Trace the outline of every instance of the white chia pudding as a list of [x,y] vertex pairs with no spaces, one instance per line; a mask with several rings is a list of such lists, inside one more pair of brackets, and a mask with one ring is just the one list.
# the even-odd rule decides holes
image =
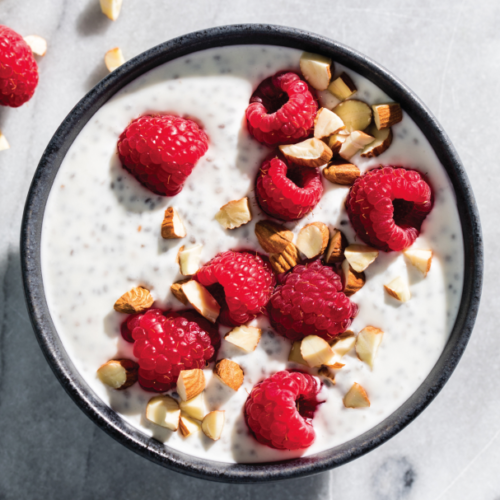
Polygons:
[[[407,400],[429,374],[445,346],[456,317],[462,292],[464,263],[462,233],[452,185],[428,142],[409,116],[393,127],[394,139],[390,148],[377,158],[361,158],[358,153],[352,160],[363,172],[380,164],[404,166],[427,174],[434,191],[434,207],[425,220],[413,248],[431,249],[434,253],[431,270],[425,279],[414,267],[407,265],[401,252],[382,253],[366,271],[366,285],[350,299],[360,307],[351,329],[356,332],[371,324],[385,332],[373,369],[350,352],[342,359],[346,366],[336,373],[336,385],[324,384],[318,398],[326,402],[320,405],[313,420],[316,440],[306,451],[281,451],[259,444],[247,430],[242,409],[249,392],[261,379],[294,365],[287,361],[291,342],[273,333],[265,316],[253,321],[263,329],[262,339],[254,352],[248,354],[223,340],[217,359],[230,358],[244,369],[244,383],[236,393],[212,375],[213,364],[205,369],[207,384],[205,395],[209,410],[225,409],[226,420],[221,439],[214,442],[200,432],[187,438],[145,420],[145,404],[153,396],[137,384],[121,392],[111,389],[99,382],[95,371],[110,358],[133,358],[133,345],[121,339],[120,324],[126,316],[112,310],[117,298],[135,286],[144,285],[150,290],[159,308],[185,309],[170,291],[171,284],[183,278],[175,258],[180,247],[187,243],[203,243],[202,264],[225,250],[243,248],[263,252],[254,234],[255,223],[267,217],[255,202],[254,181],[261,162],[270,150],[249,137],[244,118],[251,94],[262,80],[284,69],[299,70],[300,50],[270,46],[233,46],[202,51],[171,61],[141,76],[117,93],[91,118],[71,146],[59,170],[45,210],[41,247],[43,278],[49,310],[58,333],[75,367],[94,392],[127,422],[171,448],[205,459],[231,463],[276,461],[324,451],[358,436],[384,420]],[[117,139],[132,119],[155,111],[195,117],[202,123],[210,139],[209,151],[200,159],[181,193],[172,198],[157,196],[140,185],[121,165],[116,150]],[[323,179],[324,193],[317,207],[300,221],[285,225],[296,234],[308,223],[318,220],[343,231],[351,243],[358,242],[343,205],[349,188],[332,184]],[[232,231],[225,230],[213,217],[222,205],[245,196],[249,197],[254,218],[250,223]],[[163,240],[159,231],[167,205],[177,209],[189,235],[181,240]],[[358,88],[357,98],[373,104],[392,100],[366,79],[336,63],[335,75],[346,69]],[[412,299],[403,304],[384,293],[383,285],[400,275],[409,277]],[[352,409],[344,407],[343,397],[355,381],[369,393],[370,408]],[[230,328],[220,327],[221,336]]]

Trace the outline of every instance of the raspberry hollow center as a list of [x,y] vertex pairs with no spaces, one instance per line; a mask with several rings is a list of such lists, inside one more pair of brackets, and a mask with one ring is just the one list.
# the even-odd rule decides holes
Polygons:
[[399,226],[399,227],[411,225],[410,218],[410,216],[414,208],[414,202],[401,199],[394,199],[392,202],[393,208],[394,210],[393,217],[395,224]]

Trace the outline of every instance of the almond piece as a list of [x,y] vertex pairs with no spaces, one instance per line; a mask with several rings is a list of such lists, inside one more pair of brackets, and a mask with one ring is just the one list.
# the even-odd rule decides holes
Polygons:
[[370,247],[366,245],[356,244],[352,244],[346,248],[344,253],[345,257],[351,266],[355,271],[359,273],[364,271],[369,265],[375,261],[379,254],[379,252],[377,249]]
[[403,252],[408,262],[414,266],[426,277],[431,267],[433,253],[431,250],[417,249],[410,249]]
[[240,365],[235,362],[228,359],[223,359],[216,362],[214,369],[214,374],[226,385],[235,391],[237,391],[241,386],[243,382],[244,376],[244,372]]
[[114,303],[114,310],[121,313],[130,314],[140,313],[151,307],[154,302],[154,300],[149,291],[149,290],[141,286],[137,286],[124,294]]
[[225,421],[225,411],[218,410],[210,412],[203,420],[202,425],[202,429],[205,435],[216,442],[220,437],[222,433]]
[[343,292],[346,296],[350,297],[364,286],[366,279],[364,272],[358,272],[354,270],[346,259],[342,262],[341,270],[342,282],[344,287]]
[[187,298],[182,290],[182,285],[190,281],[190,277],[185,279],[181,280],[172,284],[170,288],[171,291],[174,296],[181,302],[185,305],[189,303]]
[[329,344],[323,338],[313,335],[309,335],[302,340],[300,349],[303,359],[307,362],[310,367],[314,367],[328,364],[334,355],[334,354]]
[[232,330],[225,336],[225,340],[249,353],[255,350],[261,338],[261,329],[256,327],[246,325],[242,325],[237,327]]
[[169,396],[156,396],[149,400],[146,409],[146,419],[158,425],[169,429],[175,432],[178,428],[181,411],[177,402],[177,401]]
[[369,158],[372,157],[376,157],[380,155],[388,149],[392,143],[393,137],[392,130],[389,128],[381,130],[378,130],[375,125],[371,125],[366,131],[369,135],[373,136],[375,140],[369,144],[361,151],[360,156]]
[[346,135],[342,134],[338,133],[340,134],[335,134],[329,137],[328,140],[328,145],[332,151],[332,155],[337,155],[340,151],[341,148],[347,137]]
[[336,97],[328,90],[324,90],[322,91],[317,91],[318,99],[321,106],[330,110],[331,110],[335,107],[340,103],[340,100]]
[[340,104],[333,109],[333,112],[341,118],[345,125],[347,131],[352,132],[356,130],[358,131],[362,131],[368,127],[372,120],[372,110],[369,105],[362,101],[354,99],[350,99],[340,103]]
[[284,251],[278,254],[274,253],[269,255],[270,262],[275,272],[279,274],[288,271],[297,265],[300,261],[297,247],[291,242]]
[[385,103],[372,106],[374,119],[375,124],[378,130],[389,128],[398,123],[401,122],[403,117],[401,108],[398,103]]
[[197,420],[202,421],[205,416],[208,412],[207,406],[206,405],[204,391],[199,394],[191,399],[187,401],[180,401],[179,405],[182,412],[191,417]]
[[306,360],[302,357],[301,348],[301,341],[294,341],[291,348],[288,358],[288,362],[289,361],[306,366],[310,366],[309,365]]
[[177,382],[177,392],[183,401],[188,401],[192,399],[202,392],[205,388],[206,382],[203,370],[199,369],[192,369],[190,370],[182,370],[179,374]]
[[238,228],[252,220],[252,216],[248,197],[241,198],[243,199],[231,201],[221,207],[219,211],[215,216],[215,220],[225,229],[233,229]]
[[121,50],[118,46],[106,52],[104,60],[105,60],[105,64],[108,70],[111,72],[121,66],[125,61]]
[[189,303],[204,317],[213,323],[215,323],[220,313],[220,306],[214,298],[203,285],[194,280],[191,280],[181,285],[181,289]]
[[47,41],[43,38],[39,36],[35,35],[31,35],[24,37],[24,41],[28,44],[34,55],[43,56],[47,53]]
[[374,138],[366,133],[357,130],[353,132],[347,137],[345,141],[342,145],[340,150],[339,155],[346,160],[350,160],[356,153],[365,147],[369,143],[373,142]]
[[336,337],[331,346],[334,353],[339,356],[342,357],[350,351],[355,346],[356,338],[354,332],[348,330]]
[[330,82],[332,74],[332,61],[330,58],[317,54],[306,52],[304,52],[300,59],[300,69],[305,78],[310,85],[317,90],[326,90]]
[[402,277],[398,276],[389,283],[384,285],[384,289],[390,296],[403,303],[408,301],[411,297],[410,290],[407,282]]
[[370,406],[370,402],[367,394],[365,390],[362,386],[355,382],[353,385],[344,397],[343,401],[345,408],[361,408]]
[[345,126],[341,118],[327,108],[320,108],[317,113],[314,122],[314,137],[318,139],[330,136],[337,133],[341,130],[345,129]]
[[357,88],[349,75],[343,72],[339,77],[332,81],[328,87],[328,91],[332,93],[337,98],[342,101],[350,97],[357,92]]
[[321,222],[313,222],[303,227],[300,231],[297,238],[297,248],[309,259],[323,254],[328,244],[329,238],[329,231],[327,226]]
[[324,177],[329,181],[334,184],[349,186],[352,186],[356,180],[360,175],[360,171],[357,166],[342,159],[333,159],[322,171]]
[[261,220],[255,226],[255,234],[262,248],[269,253],[280,253],[286,250],[288,246],[293,240],[294,234],[282,225],[268,220]]
[[183,238],[187,235],[186,230],[176,210],[172,207],[168,207],[165,212],[164,217],[161,228],[161,234],[162,238],[167,239],[178,239]]
[[122,0],[100,0],[100,4],[103,15],[104,14],[110,19],[114,21],[118,18],[121,8],[122,4]]
[[0,130],[0,151],[10,149],[10,146],[5,136]]
[[322,376],[328,379],[331,383],[335,385],[336,383],[335,377],[335,373],[332,372],[329,367],[325,366],[322,366],[318,371],[318,375]]
[[138,371],[139,365],[134,361],[127,359],[112,359],[101,366],[97,371],[97,375],[101,382],[116,390],[122,390],[126,389],[135,383],[138,378]]
[[329,147],[322,141],[316,138],[312,138],[296,144],[282,145],[278,147],[287,160],[297,165],[314,168],[320,167],[328,162],[332,158],[333,154]]
[[378,328],[370,326],[366,326],[357,336],[355,346],[356,353],[359,359],[367,364],[373,369],[373,363],[383,338],[384,332]]
[[187,437],[191,435],[200,431],[201,429],[201,424],[192,418],[186,415],[181,412],[179,423],[179,431],[183,437]]
[[326,264],[332,264],[344,261],[344,254],[345,248],[349,245],[345,236],[341,231],[337,229],[333,229],[327,251],[324,259]]
[[200,266],[202,249],[203,249],[203,245],[199,244],[192,244],[194,245],[181,246],[177,255],[177,260],[179,264],[181,274],[185,276],[190,276],[195,274],[198,270]]

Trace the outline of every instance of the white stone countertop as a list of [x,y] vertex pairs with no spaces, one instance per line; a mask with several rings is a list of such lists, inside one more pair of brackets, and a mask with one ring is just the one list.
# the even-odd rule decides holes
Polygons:
[[[39,34],[49,41],[48,55],[39,60],[40,82],[33,100],[19,109],[0,108],[0,127],[12,146],[0,156],[0,499],[192,499],[301,498],[343,500],[500,500],[500,337],[496,329],[500,324],[500,266],[494,259],[494,251],[500,251],[500,226],[497,215],[500,186],[499,139],[500,100],[497,93],[500,74],[500,3],[495,0],[317,0],[313,2],[294,0],[125,0],[119,20],[113,23],[101,14],[97,0],[0,0],[0,21],[24,35]],[[246,22],[280,24],[309,30],[345,43],[385,66],[416,92],[437,117],[455,145],[469,175],[481,214],[486,253],[485,283],[479,317],[468,348],[449,382],[428,409],[401,433],[371,453],[338,469],[308,478],[261,485],[229,485],[205,482],[166,470],[128,451],[93,424],[66,395],[42,356],[28,318],[22,288],[19,253],[19,234],[24,201],[37,163],[56,128],[80,98],[107,74],[102,55],[109,49],[119,45],[127,59],[170,38],[208,27]]]

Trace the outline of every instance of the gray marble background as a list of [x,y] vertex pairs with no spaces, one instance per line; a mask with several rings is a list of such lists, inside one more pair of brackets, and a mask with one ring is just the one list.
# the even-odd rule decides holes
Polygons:
[[[0,127],[12,146],[0,156],[0,499],[168,499],[215,498],[222,499],[295,498],[349,500],[429,500],[500,500],[500,308],[498,304],[500,273],[494,252],[500,251],[500,226],[494,210],[498,205],[500,184],[499,147],[500,3],[496,0],[317,0],[313,2],[298,0],[125,0],[120,19],[114,23],[101,15],[97,0],[0,0],[0,21],[24,35],[38,34],[49,40],[49,52],[39,63],[41,77],[35,97],[20,109],[0,109]],[[368,455],[334,471],[309,478],[264,485],[228,485],[205,482],[168,471],[137,456],[112,440],[83,415],[62,389],[43,358],[32,331],[24,303],[19,260],[19,234],[23,206],[32,175],[46,144],[63,118],[87,91],[107,74],[103,61],[105,51],[119,44],[128,59],[165,40],[205,27],[244,22],[265,22],[304,28],[338,40],[377,60],[408,84],[436,115],[455,144],[470,176],[481,214],[486,247],[486,277],[481,310],[472,339],[460,365],[440,395],[418,419],[396,437]]]

